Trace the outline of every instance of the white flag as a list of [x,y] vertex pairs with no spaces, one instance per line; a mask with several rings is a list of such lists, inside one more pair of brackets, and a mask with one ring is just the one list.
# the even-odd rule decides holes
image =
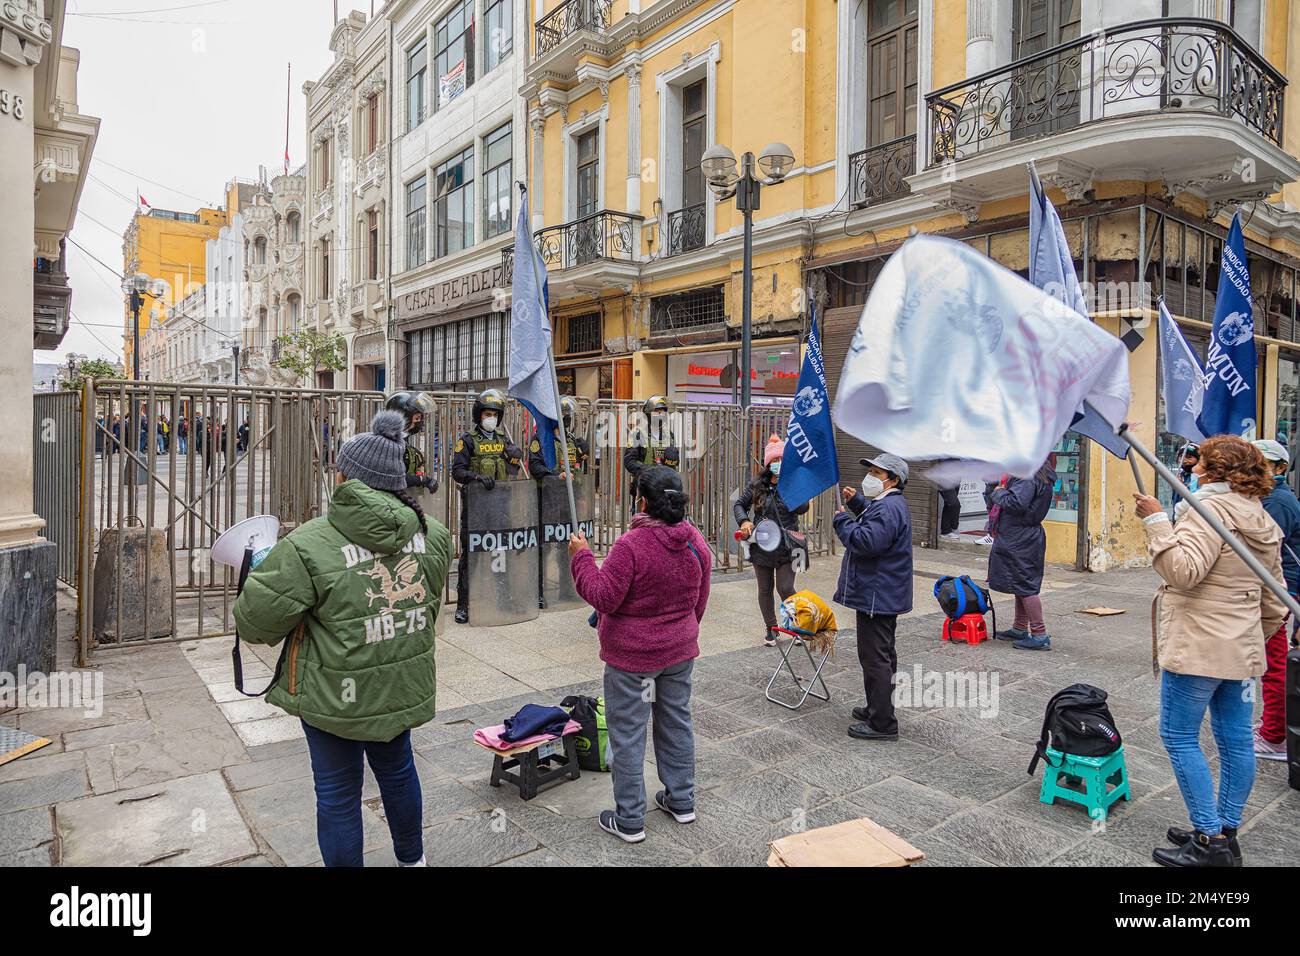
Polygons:
[[953,459],[933,468],[928,477],[944,485],[965,477],[988,479],[1004,472],[1028,478],[1042,466],[1059,437],[1071,426],[1075,411],[1087,400],[1111,426],[1122,423],[1130,400],[1127,351],[1123,343],[1041,290],[962,242],[920,235],[906,242],[888,261],[873,288],[843,367],[834,412],[835,424],[866,443],[908,459]]

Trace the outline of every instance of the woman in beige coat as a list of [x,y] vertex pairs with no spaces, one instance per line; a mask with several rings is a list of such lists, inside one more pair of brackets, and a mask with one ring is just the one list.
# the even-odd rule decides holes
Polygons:
[[[1189,812],[1192,829],[1170,828],[1167,839],[1177,848],[1156,848],[1152,857],[1164,866],[1189,867],[1241,865],[1236,833],[1256,773],[1252,736],[1255,678],[1265,673],[1265,640],[1283,621],[1287,609],[1187,502],[1180,502],[1172,523],[1156,498],[1135,494],[1137,515],[1144,521],[1154,568],[1163,580],[1154,600],[1153,624],[1158,664],[1162,670],[1160,732]],[[1195,495],[1246,545],[1278,581],[1283,580],[1280,557],[1281,531],[1260,503],[1273,489],[1264,460],[1255,446],[1236,436],[1215,436],[1200,446],[1201,458],[1194,470],[1200,481]],[[1217,799],[1210,769],[1198,739],[1207,708],[1220,759],[1220,778]]]

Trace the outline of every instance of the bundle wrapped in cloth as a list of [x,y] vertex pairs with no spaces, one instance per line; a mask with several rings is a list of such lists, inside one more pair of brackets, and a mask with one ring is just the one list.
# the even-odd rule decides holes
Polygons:
[[778,613],[780,627],[795,632],[819,654],[829,650],[833,655],[837,626],[834,613],[823,599],[811,590],[805,589],[793,594],[781,604]]

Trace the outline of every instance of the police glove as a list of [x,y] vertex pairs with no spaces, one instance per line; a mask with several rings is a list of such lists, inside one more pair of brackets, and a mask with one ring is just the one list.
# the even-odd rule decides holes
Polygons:
[[485,490],[491,491],[495,485],[495,480],[492,476],[480,475],[476,477]]

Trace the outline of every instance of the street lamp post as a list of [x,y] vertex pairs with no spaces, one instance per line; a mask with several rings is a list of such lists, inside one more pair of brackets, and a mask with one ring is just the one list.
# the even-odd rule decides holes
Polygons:
[[[713,145],[704,154],[701,165],[709,187],[718,201],[734,197],[738,209],[743,215],[742,329],[741,408],[748,409],[751,403],[752,358],[751,351],[752,323],[753,213],[760,208],[761,187],[781,183],[793,167],[794,157],[791,148],[780,142],[769,144],[756,158],[752,152],[745,152],[741,158],[738,174],[736,156],[727,146]],[[762,178],[756,174],[756,167],[764,174]]]

